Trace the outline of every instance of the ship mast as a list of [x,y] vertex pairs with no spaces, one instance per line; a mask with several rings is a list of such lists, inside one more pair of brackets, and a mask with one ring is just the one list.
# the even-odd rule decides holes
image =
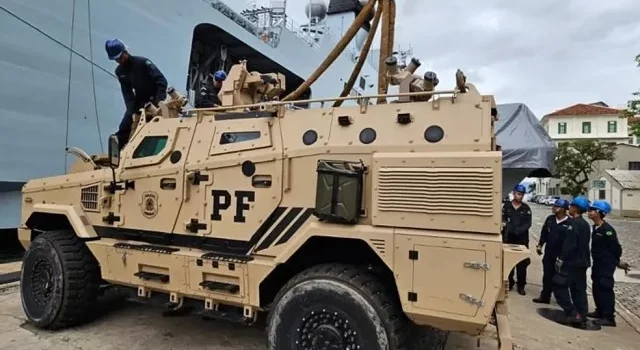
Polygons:
[[[374,23],[377,27],[377,22],[382,22],[379,65],[378,84],[378,92],[382,95],[387,93],[388,85],[384,68],[383,70],[385,59],[393,54],[393,49],[395,30],[396,5],[394,0],[369,0],[364,6],[352,24],[338,43],[316,70],[311,74],[307,80],[294,91],[282,99],[282,101],[288,101],[295,100],[315,82],[326,70],[344,50],[367,20],[373,11],[376,4],[378,5],[374,19]],[[364,46],[350,78],[345,87],[341,96],[342,98],[345,91],[349,92],[355,83],[355,78],[359,74],[368,54],[376,30],[372,28],[369,32]],[[386,103],[386,97],[379,97],[377,103],[379,104]]]

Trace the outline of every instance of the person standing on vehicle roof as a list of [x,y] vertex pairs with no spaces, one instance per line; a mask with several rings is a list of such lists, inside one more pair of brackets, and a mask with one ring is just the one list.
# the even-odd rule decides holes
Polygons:
[[219,70],[214,74],[213,78],[213,82],[212,86],[209,86],[208,82],[204,83],[200,89],[200,95],[198,100],[195,106],[197,108],[211,108],[217,106],[221,106],[222,103],[218,95],[222,87],[223,82],[227,79],[227,74],[223,70]]
[[[522,202],[523,197],[526,192],[526,186],[519,184],[514,187],[513,196],[513,200],[503,204],[503,210],[502,210],[504,226],[504,239],[506,243],[529,246],[529,230],[532,224],[532,215],[530,207],[526,203]],[[513,290],[513,286],[517,284],[518,293],[522,295],[526,295],[525,289],[527,273],[526,269],[531,260],[527,258],[517,264],[515,268],[509,273],[509,290]],[[517,283],[514,279],[514,271],[517,271]]]
[[539,297],[532,300],[537,303],[549,304],[553,289],[553,278],[555,274],[555,263],[556,259],[561,253],[563,242],[568,230],[570,229],[573,221],[567,213],[570,202],[561,198],[556,201],[552,208],[552,214],[546,218],[541,230],[540,239],[536,249],[538,255],[542,255],[544,246],[544,255],[542,259],[543,265],[543,286]]
[[118,64],[115,70],[116,75],[120,84],[122,93],[126,107],[126,111],[116,134],[118,138],[120,150],[124,147],[129,140],[134,114],[149,102],[156,106],[166,98],[167,90],[167,80],[161,72],[151,60],[141,56],[130,55],[126,46],[119,39],[110,39],[105,42],[105,49],[110,60],[115,60]]
[[555,265],[556,273],[553,279],[554,287],[554,295],[558,303],[565,312],[566,322],[586,330],[586,318],[588,310],[586,271],[591,264],[589,245],[591,231],[589,225],[581,215],[589,209],[589,200],[579,195],[570,204],[570,214],[573,220],[572,224],[566,233],[560,254],[556,259]]
[[611,210],[610,204],[604,200],[597,200],[589,207],[588,216],[593,222],[592,245],[591,250],[593,262],[592,275],[591,273],[592,282],[593,296],[596,307],[594,312],[587,314],[588,317],[597,318],[594,323],[604,326],[616,327],[615,313],[614,272],[620,264],[620,260],[622,253],[622,247],[618,239],[616,231],[604,218]]

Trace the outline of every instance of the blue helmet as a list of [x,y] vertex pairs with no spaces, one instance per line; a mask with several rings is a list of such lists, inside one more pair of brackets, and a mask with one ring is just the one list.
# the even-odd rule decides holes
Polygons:
[[554,202],[553,206],[561,208],[568,209],[570,204],[569,203],[566,199],[560,198]]
[[514,188],[514,192],[526,193],[526,188],[525,186],[521,184],[517,184]]
[[227,74],[222,70],[220,70],[216,72],[215,71],[214,78],[217,81],[225,81],[227,77]]
[[595,200],[594,203],[589,206],[589,209],[594,210],[601,212],[605,214],[609,214],[611,211],[611,207],[609,203],[605,200]]
[[582,196],[576,196],[570,204],[571,205],[573,205],[577,207],[583,212],[587,211],[589,207],[590,203],[588,199]]
[[126,46],[120,40],[116,39],[110,39],[105,42],[105,49],[110,60],[117,60],[126,49]]

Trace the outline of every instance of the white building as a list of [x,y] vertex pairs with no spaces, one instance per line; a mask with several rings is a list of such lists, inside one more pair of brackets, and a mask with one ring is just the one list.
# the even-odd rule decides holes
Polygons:
[[[544,116],[541,120],[541,124],[556,143],[585,139],[602,141],[618,144],[635,145],[640,144],[640,140],[629,136],[628,120],[620,117],[621,109],[612,108],[602,102],[588,104],[577,104],[556,111]],[[560,190],[561,185],[559,179],[543,178],[536,181],[537,193],[545,195],[561,195]],[[592,179],[598,179],[603,175],[599,170],[591,174]],[[631,161],[636,159],[628,159]]]
[[599,103],[597,104],[577,104],[554,112],[543,117],[541,123],[551,138],[559,142],[583,139],[594,139],[602,141],[609,141],[617,143],[628,143],[630,138],[629,133],[627,119],[620,118],[621,110],[603,106]]
[[607,200],[612,205],[612,214],[617,216],[634,217],[640,217],[640,171],[628,170],[604,170],[603,175],[600,179],[592,182],[592,186],[589,190],[589,198],[592,202],[599,199]]

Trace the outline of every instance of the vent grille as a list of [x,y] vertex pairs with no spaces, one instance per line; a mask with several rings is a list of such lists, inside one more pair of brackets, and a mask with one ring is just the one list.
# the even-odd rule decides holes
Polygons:
[[386,250],[385,252],[386,242],[384,239],[370,239],[370,241],[373,246],[380,254],[380,255],[385,256]]
[[380,212],[403,212],[428,214],[471,215],[493,217],[494,183],[494,174],[492,169],[488,168],[380,168],[379,175],[377,206]]
[[81,189],[81,203],[84,209],[88,211],[98,211],[99,187],[99,185],[91,185],[93,186],[86,187]]

